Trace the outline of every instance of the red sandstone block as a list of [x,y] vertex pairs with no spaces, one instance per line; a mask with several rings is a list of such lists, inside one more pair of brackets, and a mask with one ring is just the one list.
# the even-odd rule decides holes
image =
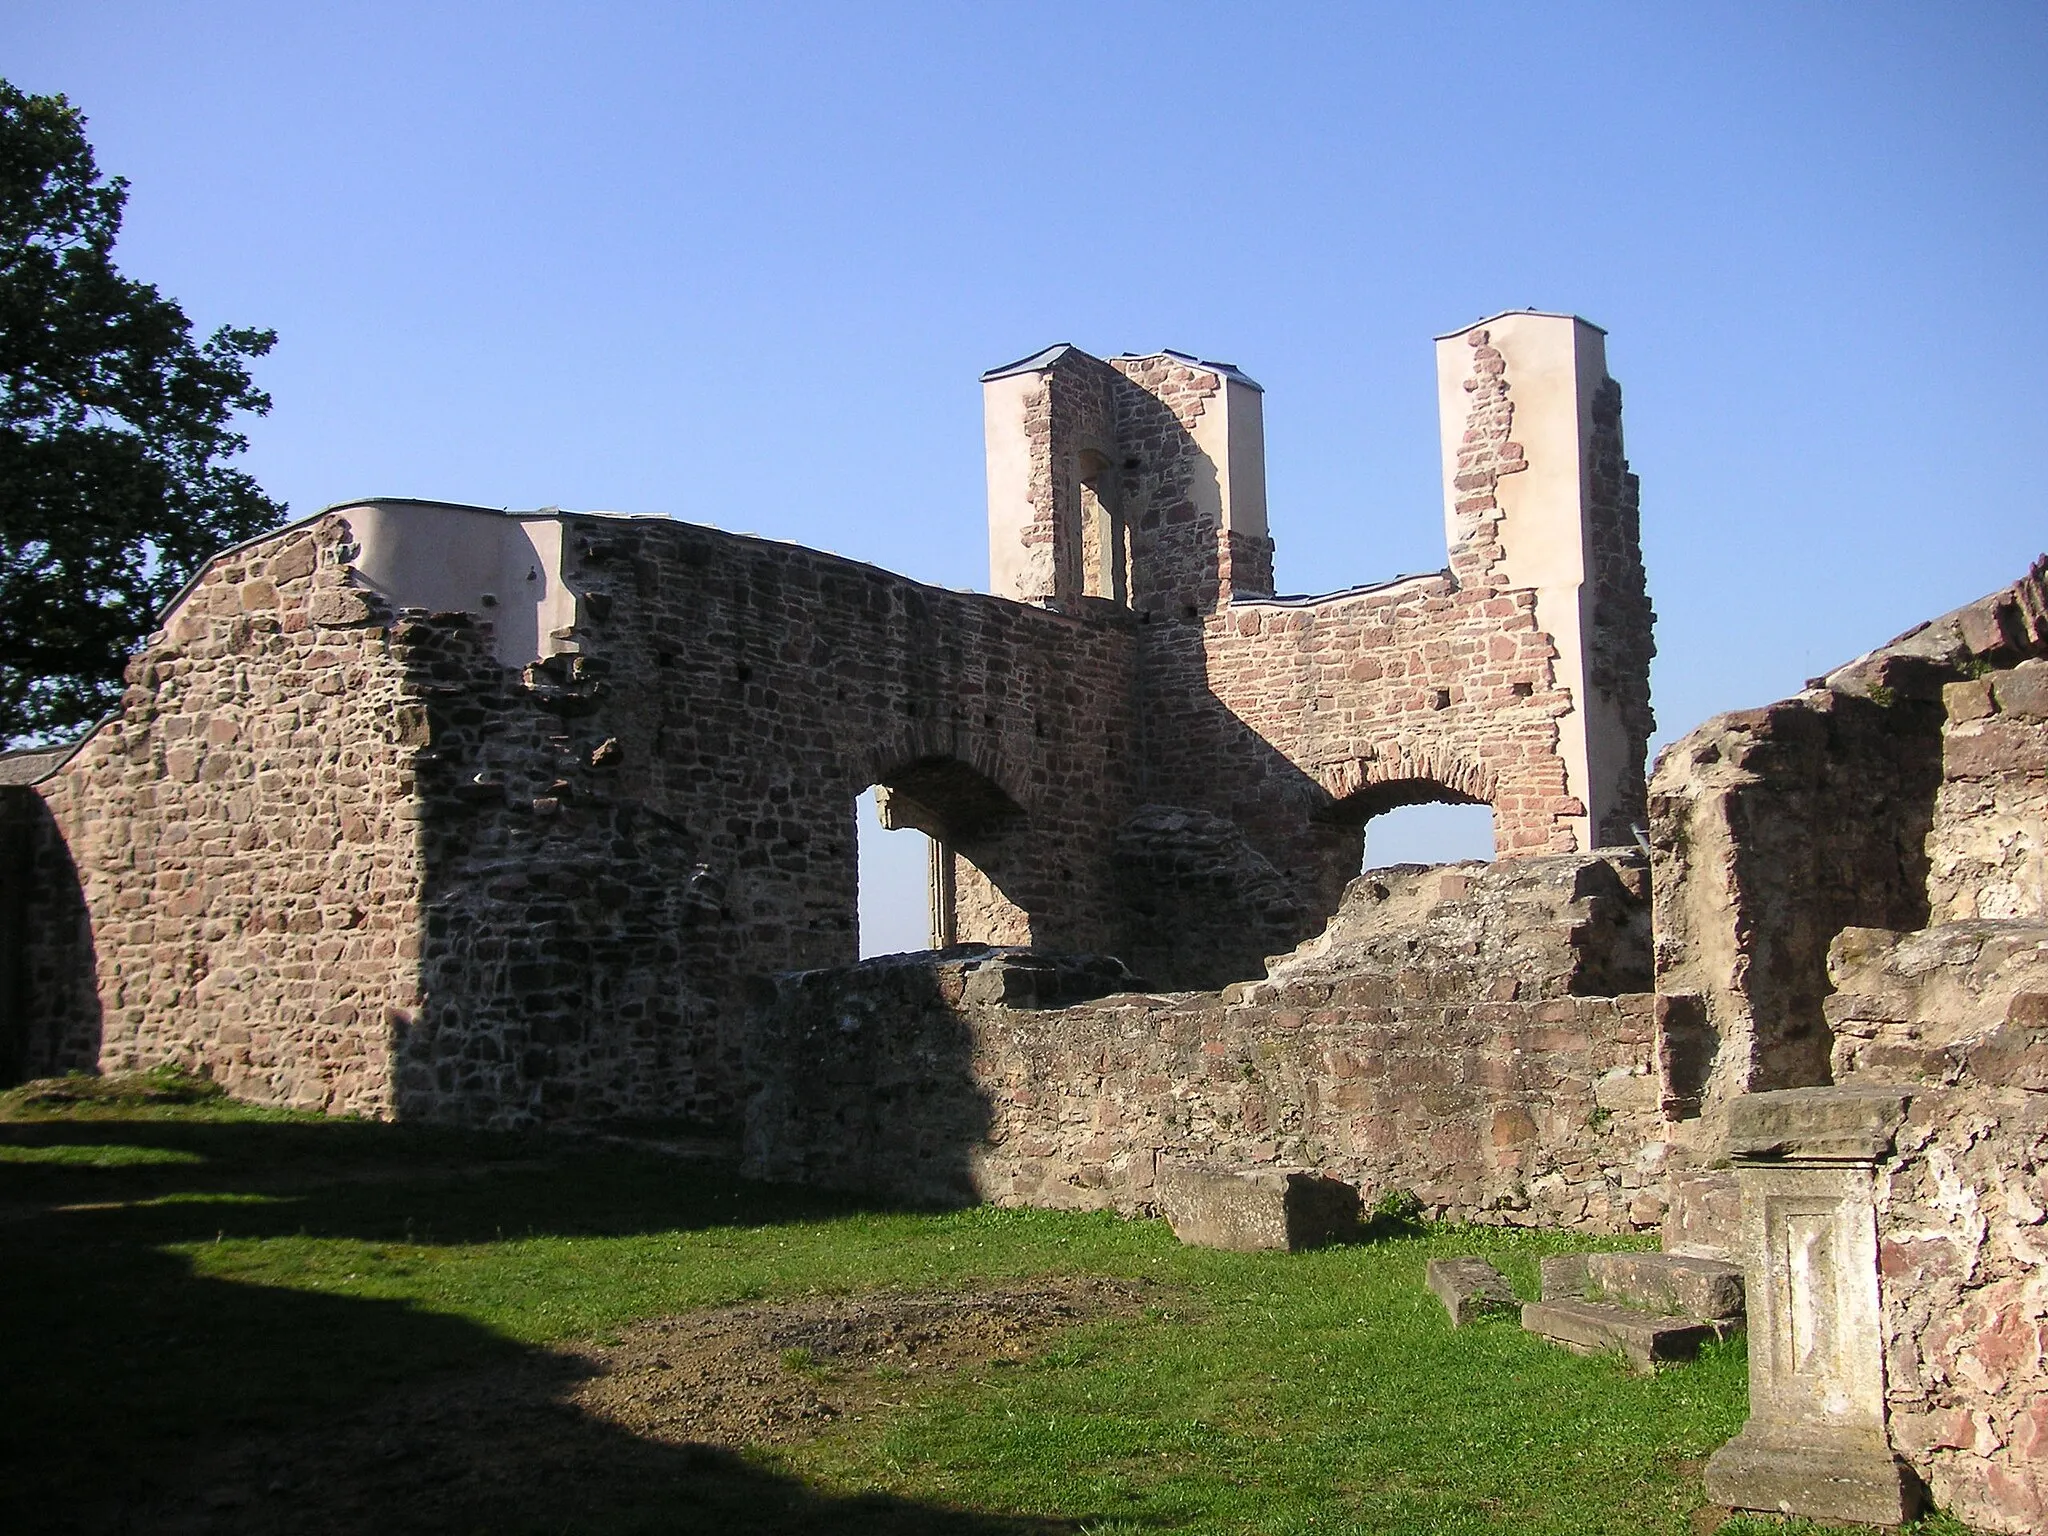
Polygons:
[[2009,715],[2021,716],[2034,720],[2048,720],[2048,663],[2033,663],[1988,680],[2000,710]]
[[1944,741],[1943,766],[1944,776],[1953,779],[1987,778],[2011,774],[2029,775],[2048,774],[2048,730],[2038,724],[1998,717],[1974,723],[1969,730],[1950,733]]

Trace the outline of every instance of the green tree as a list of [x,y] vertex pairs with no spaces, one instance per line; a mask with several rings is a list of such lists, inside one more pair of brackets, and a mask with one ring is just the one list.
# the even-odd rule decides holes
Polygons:
[[92,721],[118,698],[125,659],[153,626],[161,609],[213,551],[278,524],[285,512],[246,473],[222,464],[247,446],[233,424],[237,412],[266,413],[270,397],[254,386],[244,364],[272,347],[272,331],[224,327],[198,345],[182,308],[149,284],[122,277],[111,259],[127,195],[123,178],[102,179],[79,112],[61,95],[33,97],[0,80],[0,744],[65,735]]

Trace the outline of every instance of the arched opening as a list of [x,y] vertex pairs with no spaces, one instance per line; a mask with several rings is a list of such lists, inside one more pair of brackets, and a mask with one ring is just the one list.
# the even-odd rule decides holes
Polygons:
[[1371,784],[1340,803],[1341,812],[1363,831],[1359,869],[1382,868],[1397,864],[1442,864],[1472,859],[1491,860],[1494,855],[1492,807],[1485,800],[1430,778],[1416,777]]
[[1492,861],[1495,851],[1492,807],[1480,801],[1450,802],[1438,801],[1397,806],[1371,818],[1364,827],[1363,870],[1399,864],[1440,864],[1472,860]]
[[887,773],[862,797],[857,816],[859,859],[858,920],[860,958],[968,943],[1028,946],[1033,936],[1029,911],[1017,894],[1028,849],[1028,825],[1020,806],[992,780],[956,758],[926,756]]

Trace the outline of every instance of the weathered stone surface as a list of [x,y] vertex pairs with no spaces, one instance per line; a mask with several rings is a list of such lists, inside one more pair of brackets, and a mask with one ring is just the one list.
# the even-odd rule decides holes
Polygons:
[[1521,1304],[1503,1275],[1487,1261],[1472,1256],[1428,1260],[1424,1282],[1446,1309],[1453,1327],[1462,1327],[1484,1315],[1514,1312]]
[[1869,1162],[1889,1151],[1911,1098],[1893,1088],[1859,1085],[1854,1087],[1797,1089],[1747,1095],[1730,1104],[1728,1142],[1731,1153],[1737,1157]]
[[1663,1253],[1618,1252],[1586,1255],[1587,1277],[1591,1288],[1604,1300],[1652,1314],[1710,1321],[1740,1318],[1744,1309],[1743,1277],[1740,1268],[1712,1259]]
[[[2030,773],[2035,737],[1993,713],[1999,683],[1976,689],[1964,675],[1992,666],[2032,679],[2048,652],[2048,560],[2009,587],[1817,679],[1797,698],[1711,719],[1661,754],[1650,784],[1658,992],[1698,996],[1704,1004],[1714,1057],[1699,1103],[1707,1124],[1696,1139],[1711,1146],[1724,1104],[1740,1093],[1826,1084],[1831,1040],[1823,1025],[1828,943],[1847,926],[1910,930],[1944,915],[2002,916],[2020,915],[2028,890],[2038,889],[2041,812]],[[1993,777],[1962,776],[1967,758],[1988,769],[1994,755],[2001,766]],[[1961,745],[1990,729],[1998,749]],[[1972,718],[1946,716],[1943,699]]]
[[[1950,711],[1944,730],[1943,777],[1927,842],[1931,915],[1935,923],[1975,919],[2048,920],[2048,715],[2048,660],[2033,660],[1950,690]],[[1961,700],[1953,696],[1962,688],[1982,691]]]
[[1587,1253],[1546,1255],[1539,1260],[1540,1292],[1543,1301],[1587,1299],[1590,1284]]
[[1145,1211],[1158,1205],[1157,1164],[1172,1157],[1230,1168],[1312,1166],[1379,1196],[1405,1191],[1450,1219],[1513,1225],[1563,1224],[1610,1232],[1654,1226],[1659,1216],[1664,1126],[1656,1094],[1614,1090],[1654,1082],[1654,1000],[1645,994],[1493,1002],[1435,999],[1423,974],[1343,974],[1234,987],[1220,994],[1120,993],[1050,1011],[973,1002],[955,961],[924,955],[786,978],[752,1014],[743,1043],[748,1171],[760,1177],[817,1179],[915,1198],[937,1198],[936,1184],[1003,1203]]
[[1352,881],[1328,927],[1314,939],[1272,962],[1265,983],[1248,983],[1239,993],[1246,1002],[1343,981],[1383,978],[1401,993],[1449,1001],[1491,1002],[1647,991],[1651,978],[1647,864],[1637,852],[1616,850],[1596,855],[1550,856],[1495,863],[1377,868]]
[[1583,1355],[1618,1353],[1638,1372],[1649,1372],[1659,1365],[1693,1358],[1703,1343],[1717,1335],[1713,1323],[1694,1319],[1652,1316],[1625,1306],[1575,1299],[1561,1299],[1525,1304],[1521,1310],[1524,1329]]
[[1237,1251],[1302,1251],[1357,1235],[1360,1197],[1355,1187],[1303,1169],[1229,1170],[1162,1159],[1158,1172],[1158,1204],[1178,1239],[1186,1244]]
[[1824,1009],[1834,1036],[1832,1067],[1836,1080],[1957,1085],[1968,1076],[1982,1083],[2048,1088],[2039,999],[2048,995],[2048,923],[1973,920],[1948,922],[1906,934],[1866,929],[1846,929],[1830,947],[1829,970],[1838,989]]
[[1916,1492],[1882,1437],[1850,1433],[1779,1438],[1752,1427],[1719,1449],[1709,1460],[1703,1477],[1709,1499],[1736,1508],[1886,1526],[1900,1525],[1919,1511]]
[[1707,1169],[1673,1167],[1668,1170],[1665,1185],[1667,1204],[1661,1229],[1661,1248],[1666,1252],[1732,1262],[1740,1248],[1740,1190],[1733,1171],[1725,1168]]

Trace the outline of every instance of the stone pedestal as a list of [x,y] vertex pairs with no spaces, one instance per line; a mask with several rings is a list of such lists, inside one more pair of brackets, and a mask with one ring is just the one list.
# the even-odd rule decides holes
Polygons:
[[1873,1170],[1903,1118],[1908,1098],[1898,1090],[1794,1089],[1732,1100],[1729,1131],[1741,1192],[1741,1238],[1749,1307],[1750,1417],[1742,1432],[1712,1457],[1704,1475],[1709,1498],[1734,1507],[1883,1525],[1899,1525],[1915,1511],[1918,1487],[1898,1462],[1887,1439]]

